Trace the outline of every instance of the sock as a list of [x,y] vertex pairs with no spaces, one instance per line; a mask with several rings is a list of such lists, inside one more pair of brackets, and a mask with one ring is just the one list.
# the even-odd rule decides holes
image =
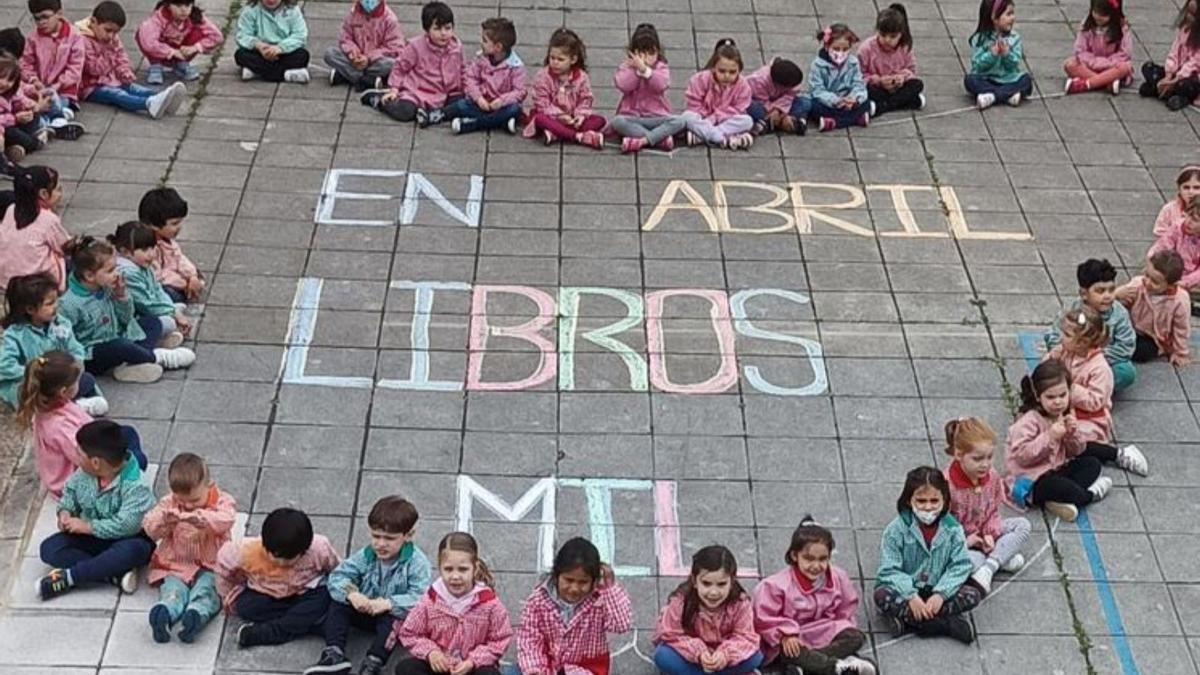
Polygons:
[[74,587],[75,583],[71,569],[67,568],[69,569],[64,570],[66,580],[69,587]]
[[994,573],[1000,569],[1000,563],[995,559],[990,557],[985,560],[984,566],[987,567]]

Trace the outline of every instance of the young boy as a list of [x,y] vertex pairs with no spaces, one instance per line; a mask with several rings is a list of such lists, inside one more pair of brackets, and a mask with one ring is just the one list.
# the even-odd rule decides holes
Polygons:
[[348,630],[351,625],[373,633],[374,638],[359,671],[360,675],[379,675],[392,651],[387,644],[395,621],[403,620],[431,583],[432,571],[429,559],[412,543],[419,512],[410,502],[397,496],[389,496],[381,499],[374,505],[368,517],[372,543],[345,560],[334,570],[329,579],[329,593],[333,601],[324,625],[326,645],[317,664],[305,671],[305,675],[320,673],[350,673],[351,664],[344,654]]
[[324,54],[324,61],[330,68],[330,85],[351,84],[359,91],[381,87],[392,71],[395,61],[405,46],[405,40],[398,20],[392,9],[382,0],[357,0],[343,22],[337,44],[330,46]]
[[217,555],[217,574],[216,587],[226,609],[246,621],[237,630],[238,647],[282,644],[311,633],[321,621],[329,606],[330,599],[324,579],[340,562],[339,556],[325,536],[313,534],[311,522],[304,512],[289,508],[280,508],[270,513],[262,522],[260,537],[223,544]]
[[1152,253],[1142,275],[1135,277],[1116,291],[1117,300],[1128,309],[1136,334],[1136,348],[1131,360],[1136,363],[1146,362],[1163,355],[1167,356],[1171,364],[1177,367],[1184,367],[1190,363],[1190,301],[1186,290],[1177,285],[1183,274],[1184,264],[1180,255],[1171,249]]
[[446,117],[452,120],[452,129],[456,134],[493,129],[505,129],[511,134],[517,134],[517,120],[522,112],[521,104],[526,96],[526,71],[523,63],[513,50],[516,40],[516,29],[510,20],[502,17],[493,17],[482,21],[481,52],[468,66],[464,79],[465,96],[443,109]]
[[204,289],[205,283],[197,268],[183,252],[176,239],[181,229],[184,218],[188,215],[188,203],[172,188],[153,188],[145,193],[139,204],[138,211],[139,220],[155,229],[158,239],[157,258],[154,262],[156,276],[166,291],[177,304],[198,301]]
[[804,135],[807,130],[807,119],[812,100],[800,92],[803,73],[799,66],[787,59],[775,59],[769,64],[765,65],[746,78],[752,89],[752,102],[747,112],[756,123],[752,131],[757,136],[769,131],[779,131]]
[[154,504],[153,494],[141,479],[141,470],[130,454],[127,434],[121,426],[110,420],[96,420],[82,426],[76,434],[82,461],[77,470],[68,478],[58,505],[57,523],[59,531],[42,542],[40,552],[41,561],[55,568],[39,580],[38,590],[41,600],[48,600],[68,592],[74,587],[88,583],[105,582],[116,583],[126,594],[136,592],[138,581],[137,568],[149,563],[155,543],[142,532],[142,518]]
[[454,33],[454,16],[450,6],[435,0],[423,6],[421,17],[424,34],[409,42],[401,52],[389,77],[387,90],[367,90],[360,99],[363,104],[380,110],[397,121],[408,122],[416,119],[421,128],[442,122],[445,118],[443,107],[454,103],[464,95],[463,82],[464,55],[462,45]]
[[83,38],[63,16],[61,0],[28,0],[28,8],[33,17],[35,29],[27,38],[21,60],[22,77],[27,82],[37,85],[50,100],[48,108],[42,111],[45,123],[53,129],[56,137],[67,140],[75,140],[85,132],[83,125],[73,121],[85,58]]
[[187,97],[186,85],[178,82],[162,91],[158,91],[136,84],[130,60],[119,35],[126,22],[126,16],[122,6],[112,0],[104,0],[95,7],[90,17],[76,22],[75,27],[83,38],[85,57],[79,93],[84,100],[110,105],[132,112],[147,111],[152,119],[158,119],[165,115],[174,114]]
[[150,566],[149,582],[153,585],[160,583],[159,600],[149,611],[149,621],[155,642],[165,643],[170,641],[170,627],[178,621],[183,625],[178,637],[185,643],[194,642],[200,630],[221,610],[221,598],[217,595],[215,569],[218,550],[229,541],[236,516],[235,500],[216,486],[203,459],[193,453],[181,453],[171,461],[168,471],[170,493],[145,515],[142,523],[147,534],[159,542]]
[[[1106,260],[1089,259],[1077,266],[1077,277],[1080,298],[1072,302],[1066,309],[1076,309],[1087,306],[1101,315],[1109,334],[1108,342],[1104,350],[1105,357],[1113,371],[1115,392],[1133,385],[1136,379],[1136,371],[1131,361],[1135,349],[1136,337],[1129,313],[1124,306],[1116,302],[1116,269]],[[1046,337],[1047,348],[1052,348],[1061,342],[1059,329],[1061,313]]]

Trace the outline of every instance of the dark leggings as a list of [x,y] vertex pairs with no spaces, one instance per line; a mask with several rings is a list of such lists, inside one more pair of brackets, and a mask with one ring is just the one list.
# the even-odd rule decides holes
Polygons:
[[[407,99],[399,98],[389,102],[380,104],[380,110],[393,119],[402,122],[410,122],[415,120],[419,104]],[[448,119],[452,116],[456,105],[464,96],[458,95],[449,97],[442,109]]]
[[331,600],[324,586],[296,595],[280,598],[275,598],[247,588],[238,595],[234,603],[237,616],[252,624],[241,637],[243,646],[282,644],[317,632]]
[[[839,632],[827,646],[820,648],[812,648],[802,647],[799,656],[791,657],[781,654],[776,662],[780,666],[797,666],[804,675],[837,675],[836,665],[839,660],[856,654],[866,642],[866,635],[858,629],[848,628]],[[789,672],[785,667],[785,672]]]
[[[1145,62],[1142,67],[1144,81],[1139,89],[1140,96],[1159,99],[1159,93],[1157,87],[1158,83],[1166,76],[1166,70],[1161,66],[1152,62]],[[1182,96],[1189,105],[1200,95],[1200,77],[1194,76],[1177,81],[1163,98],[1167,99],[1177,96]]]
[[893,110],[916,109],[921,105],[919,96],[923,91],[924,85],[920,79],[913,78],[906,81],[898,89],[890,92],[881,87],[868,85],[868,92],[869,100],[875,103],[877,116]]
[[1082,453],[1058,468],[1042,475],[1034,483],[1031,496],[1033,505],[1041,506],[1048,502],[1068,503],[1080,507],[1085,506],[1093,501],[1093,495],[1087,488],[1101,476],[1102,463],[1116,461],[1118,451],[1115,446],[1094,442],[1089,442]]
[[158,317],[152,316],[137,317],[137,322],[145,334],[145,338],[136,342],[122,338],[94,345],[92,349],[92,358],[85,363],[86,371],[95,375],[102,375],[123,364],[132,365],[157,362],[153,351],[162,335],[162,324]]
[[294,51],[282,54],[274,61],[267,60],[256,50],[240,48],[235,52],[235,61],[238,66],[249,69],[265,81],[278,82],[284,81],[284,74],[286,70],[301,69],[308,66],[310,58],[309,52],[305,48],[300,48]]
[[37,139],[36,134],[40,127],[36,119],[35,120],[25,124],[5,128],[4,135],[5,146],[19,145],[27,152],[35,152],[43,147],[41,141]]
[[[874,601],[882,614],[901,620],[906,626],[917,627],[920,623],[913,617],[908,597],[889,587],[881,586],[875,590]],[[982,598],[982,590],[970,582],[961,585],[955,594],[944,599],[943,606],[935,618],[942,618],[963,614],[978,605]],[[918,594],[924,601],[934,594],[931,588],[925,587],[918,590]]]
[[1151,361],[1157,358],[1160,354],[1159,348],[1155,340],[1150,336],[1137,331],[1136,336],[1135,350],[1130,360],[1135,363],[1143,363]]
[[[409,656],[402,659],[396,666],[394,671],[396,675],[437,675],[431,668],[428,661]],[[498,668],[494,666],[488,666],[486,667],[478,667],[471,671],[473,675],[500,675]]]

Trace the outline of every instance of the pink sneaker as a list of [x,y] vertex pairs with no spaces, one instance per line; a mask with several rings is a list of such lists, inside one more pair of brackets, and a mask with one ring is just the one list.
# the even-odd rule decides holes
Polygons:
[[1075,94],[1089,91],[1089,87],[1086,80],[1081,78],[1068,78],[1065,89],[1067,94]]
[[646,141],[644,138],[626,137],[622,139],[622,145],[621,149],[622,153],[635,153],[646,147]]
[[829,117],[821,117],[819,120],[819,131],[824,132],[831,131],[836,129],[836,123],[834,119]]
[[556,140],[552,133],[548,130],[544,130],[543,133],[544,145],[548,146],[552,145]]
[[597,149],[602,149],[604,144],[604,135],[597,131],[586,131],[578,134],[576,138],[580,144]]
[[856,124],[861,127],[868,127],[870,119],[870,114],[865,112],[856,120]]
[[691,147],[702,145],[705,141],[692,132],[688,130],[686,137],[687,145]]
[[674,150],[675,145],[673,136],[667,136],[656,146],[661,150],[669,152]]

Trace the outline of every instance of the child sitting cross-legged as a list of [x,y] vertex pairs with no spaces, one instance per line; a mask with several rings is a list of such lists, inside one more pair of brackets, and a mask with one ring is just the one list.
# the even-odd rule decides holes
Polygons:
[[410,41],[404,46],[396,60],[386,85],[389,89],[374,89],[366,91],[360,98],[360,103],[381,111],[393,119],[403,122],[415,121],[423,128],[446,120],[446,108],[463,96],[464,57],[462,44],[455,34],[455,24],[453,10],[445,3],[436,0],[421,7],[421,22],[425,34]]
[[147,191],[139,202],[138,211],[138,220],[154,229],[157,237],[157,253],[153,263],[156,277],[166,292],[176,304],[198,302],[205,287],[204,279],[197,267],[184,253],[178,241],[184,220],[189,212],[188,204],[174,188],[160,187]]
[[382,87],[382,83],[387,80],[399,55],[406,43],[397,16],[384,0],[353,0],[352,8],[343,21],[337,43],[329,47],[324,54],[324,61],[330,68],[330,85],[349,84],[359,91]]
[[91,16],[76,23],[75,27],[84,38],[85,56],[79,97],[87,101],[111,105],[132,112],[146,111],[153,120],[175,113],[187,97],[186,86],[180,82],[160,91],[138,85],[128,56],[118,34],[126,24],[126,15],[121,5],[112,0],[102,0],[93,10]]
[[[1107,330],[1103,351],[1105,360],[1111,365],[1115,391],[1119,391],[1132,385],[1136,379],[1136,370],[1131,361],[1136,344],[1136,337],[1128,311],[1122,304],[1116,302],[1116,270],[1108,260],[1087,259],[1077,267],[1077,278],[1080,297],[1072,302],[1068,309],[1090,308],[1100,316]],[[1054,322],[1046,339],[1047,347],[1052,348],[1063,341],[1059,329],[1062,315]]]
[[158,0],[153,11],[139,26],[135,36],[136,42],[149,63],[147,82],[152,85],[162,84],[164,80],[164,70],[172,70],[181,80],[192,81],[200,78],[199,70],[191,63],[196,56],[213,52],[224,40],[221,30],[204,13],[194,0]]
[[85,58],[85,49],[82,37],[63,15],[61,0],[28,0],[27,6],[34,19],[34,31],[28,35],[20,62],[23,80],[36,86],[47,100],[39,109],[43,122],[51,128],[56,138],[76,141],[85,131],[83,125],[74,121]]
[[1150,254],[1143,275],[1135,277],[1116,291],[1117,300],[1129,310],[1136,334],[1136,345],[1132,360],[1137,363],[1150,361],[1160,356],[1167,356],[1172,366],[1183,367],[1190,363],[1190,301],[1188,293],[1178,285],[1183,274],[1184,264],[1181,256],[1173,250],[1163,250]]
[[511,21],[502,17],[492,17],[482,22],[481,52],[467,67],[464,77],[465,96],[445,107],[446,116],[452,119],[451,127],[456,134],[492,129],[504,129],[513,134],[517,133],[517,121],[521,113],[521,103],[526,97],[526,74],[523,62],[513,50],[516,40],[516,31]]

